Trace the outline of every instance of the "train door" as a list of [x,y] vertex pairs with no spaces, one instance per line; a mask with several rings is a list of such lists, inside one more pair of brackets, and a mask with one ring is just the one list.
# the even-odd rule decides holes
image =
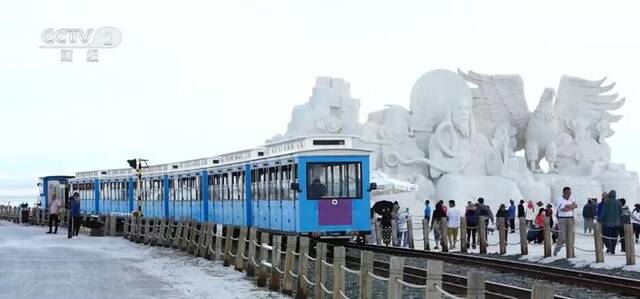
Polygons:
[[168,216],[171,219],[176,219],[175,207],[176,199],[176,191],[174,179],[173,177],[168,177],[168,207],[169,211]]
[[231,196],[230,175],[230,171],[226,170],[221,173],[221,194],[223,206],[223,224],[233,224],[233,204]]
[[217,220],[215,210],[216,206],[215,195],[216,197],[215,191],[215,187],[214,176],[211,171],[207,171],[207,177],[208,175],[207,184],[208,192],[208,196],[207,200],[209,201],[208,206],[208,218],[210,222],[217,223]]
[[257,169],[258,177],[256,195],[257,195],[260,219],[259,218],[260,227],[266,229],[270,229],[270,215],[269,202],[268,197],[266,193],[267,189],[266,187],[267,179],[267,168],[261,167]]
[[252,225],[257,227],[261,227],[260,222],[260,212],[258,203],[259,203],[257,196],[258,174],[258,169],[250,169],[251,175],[250,179],[251,185],[251,189],[249,193],[250,197],[250,203],[252,207],[250,216],[252,220]]
[[220,224],[224,222],[221,192],[221,177],[220,173],[214,173],[211,170],[209,185],[210,183],[210,196],[212,204],[213,216],[213,222]]
[[280,171],[282,175],[281,185],[282,191],[282,214],[283,230],[290,231],[296,231],[296,208],[298,195],[296,191],[290,189],[291,183],[297,183],[297,166],[290,161],[289,163],[281,166]]
[[198,221],[202,221],[203,217],[202,216],[202,198],[200,190],[201,179],[199,174],[193,174],[190,178],[191,185],[190,189],[191,201],[192,205],[191,206],[191,219]]
[[272,166],[267,168],[267,196],[269,201],[270,221],[270,228],[273,230],[282,230],[282,215],[281,194],[279,186],[281,177],[278,166]]
[[155,191],[154,198],[155,200],[154,205],[154,216],[157,217],[165,217],[164,208],[164,191],[161,177],[157,177],[154,182],[154,187]]
[[237,170],[234,170],[231,174],[231,194],[233,210],[233,225],[244,225],[244,172],[240,169]]

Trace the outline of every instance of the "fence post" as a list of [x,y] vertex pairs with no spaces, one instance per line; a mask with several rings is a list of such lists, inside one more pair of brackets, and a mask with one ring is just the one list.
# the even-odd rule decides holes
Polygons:
[[545,217],[544,220],[543,234],[544,246],[544,257],[548,257],[551,256],[551,237],[550,232],[551,234],[550,223],[550,217]]
[[629,265],[635,265],[636,261],[635,252],[635,242],[633,232],[633,228],[632,224],[624,224],[624,236],[625,242],[626,264]]
[[602,226],[600,222],[598,222],[594,224],[594,243],[596,259],[596,263],[603,263],[604,261],[603,245]]
[[226,236],[224,246],[224,252],[223,254],[224,258],[223,265],[224,267],[228,267],[231,263],[231,252],[233,243],[234,227],[230,225],[226,225]]
[[128,239],[129,237],[129,230],[131,218],[130,216],[126,216],[124,221],[123,236],[124,239]]
[[519,225],[520,243],[521,251],[521,255],[528,255],[528,244],[527,235],[528,229],[526,223],[526,218],[524,217],[519,217],[518,219]]
[[449,247],[448,236],[448,225],[447,218],[441,218],[440,222],[441,230],[441,234],[440,239],[442,248],[441,251],[444,252],[448,252]]
[[[214,253],[215,260],[221,260],[224,253],[222,251],[222,241],[224,237],[224,226],[220,224],[217,224],[216,227],[216,232],[215,230],[216,236]],[[267,238],[267,242],[268,244],[268,240]]]
[[194,252],[194,244],[196,241],[197,236],[199,235],[198,230],[198,222],[194,221],[192,221],[191,227],[189,235],[189,239],[187,239],[187,245],[186,250],[189,254]]
[[381,224],[379,221],[375,221],[375,233],[376,243],[377,245],[381,245],[383,244],[382,237],[382,231]]
[[467,280],[467,299],[485,299],[485,280],[484,273],[480,272],[469,272]]
[[211,260],[214,254],[211,250],[214,236],[214,228],[215,224],[213,222],[209,222],[207,225],[206,235],[205,239],[205,243],[202,254],[203,257]]
[[198,245],[195,251],[195,255],[205,257],[206,253],[206,248],[207,242],[209,239],[209,233],[208,235],[209,227],[210,222],[202,222],[200,232],[198,240]]
[[436,260],[427,260],[427,272],[425,293],[425,298],[443,298],[442,294],[435,286],[442,288],[443,262],[442,261]]
[[398,246],[400,245],[398,241],[398,229],[397,222],[394,220],[392,220],[391,223],[391,246]]
[[423,217],[422,222],[423,236],[424,250],[430,251],[429,231],[429,226],[428,219],[424,218]]
[[403,257],[395,256],[391,256],[390,259],[389,270],[388,293],[388,298],[393,299],[402,298],[402,287],[398,281],[403,279],[403,273],[404,261]]
[[304,277],[308,276],[307,275],[308,269],[308,260],[307,256],[309,251],[309,237],[301,237],[299,244],[300,249],[299,249],[298,272],[298,286],[296,294],[296,299],[308,298],[308,286]]
[[409,248],[413,249],[415,248],[413,230],[413,224],[411,219],[408,219],[407,222],[407,234],[408,244]]
[[255,275],[255,269],[254,264],[256,249],[255,243],[257,243],[257,231],[255,227],[251,227],[249,230],[248,258],[247,265],[247,276],[252,277],[256,276]]
[[190,229],[191,229],[192,221],[190,220],[185,220],[183,223],[182,232],[180,240],[178,245],[178,249],[183,250],[187,249],[186,248],[187,243],[189,239]]
[[[106,236],[110,236],[111,234],[111,229],[110,231],[111,224],[110,226],[111,221],[111,217],[108,215],[105,216],[104,231],[104,235]],[[61,219],[63,226],[64,224],[64,212],[62,212]]]
[[280,282],[281,278],[279,268],[281,257],[281,246],[282,236],[278,235],[274,235],[273,238],[272,250],[271,269],[271,273],[270,277],[271,279],[269,287],[270,290],[279,291],[280,289]]
[[242,272],[244,268],[244,257],[243,257],[245,253],[246,241],[247,228],[245,227],[241,227],[240,230],[240,234],[238,238],[238,241],[236,253],[235,270]]
[[314,298],[319,299],[323,298],[323,293],[321,285],[324,281],[325,271],[323,270],[324,266],[322,263],[322,260],[326,259],[327,244],[318,242],[316,245],[316,257],[314,273],[315,282],[314,291]]
[[345,284],[345,270],[341,267],[346,266],[346,252],[345,247],[339,246],[341,247],[334,247],[333,262],[334,266],[333,285],[333,299],[342,299],[341,291],[344,294]]
[[467,233],[466,218],[464,217],[460,217],[460,247],[460,252],[465,253],[467,252],[467,247],[468,246],[467,239]]
[[503,217],[499,217],[497,220],[498,224],[499,245],[499,249],[500,255],[502,255],[506,254],[506,237],[507,239],[506,233],[509,233],[506,229],[505,220],[507,220]]
[[[260,287],[265,287],[266,285],[267,273],[268,275],[267,269],[263,262],[267,260],[267,248],[264,247],[263,244],[268,244],[269,240],[269,234],[265,232],[261,232],[261,237],[259,257],[258,264],[258,272],[257,285]],[[217,240],[216,243],[217,245]]]
[[144,229],[143,244],[148,245],[149,243],[150,233],[151,219],[145,218],[144,221]]
[[295,260],[295,256],[297,240],[297,236],[287,236],[287,242],[285,259],[284,264],[284,280],[282,292],[288,295],[292,295],[294,288],[294,277],[292,274]]
[[374,297],[372,296],[373,278],[369,274],[369,272],[373,273],[374,261],[374,253],[370,251],[361,251],[360,279],[360,299],[371,299]]
[[532,290],[532,299],[553,299],[554,297],[553,287],[539,282],[535,282],[533,285]]
[[480,216],[479,219],[477,226],[478,228],[477,235],[478,233],[478,239],[480,254],[486,254],[487,252],[487,239],[486,220],[486,216]]
[[[115,215],[111,215],[110,228],[110,235],[115,236],[117,235],[117,218]],[[69,228],[69,225],[68,226]]]
[[565,235],[566,257],[569,258],[574,258],[575,256],[575,251],[574,247],[575,239],[575,223],[573,219],[568,219],[565,223]]

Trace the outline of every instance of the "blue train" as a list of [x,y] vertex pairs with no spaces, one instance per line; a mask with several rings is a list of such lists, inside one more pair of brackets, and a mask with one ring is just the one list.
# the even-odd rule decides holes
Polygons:
[[141,202],[142,212],[145,217],[162,217],[175,220],[190,219],[202,222],[210,221],[215,223],[251,226],[266,230],[300,234],[329,235],[347,235],[370,231],[370,191],[375,188],[375,184],[370,184],[369,150],[354,148],[355,137],[330,135],[305,137],[284,140],[257,148],[213,157],[146,167],[139,183],[133,168],[78,172],[74,178],[65,178],[71,192],[80,193],[82,213],[95,215],[132,212],[137,205],[136,198],[137,183],[141,184]]

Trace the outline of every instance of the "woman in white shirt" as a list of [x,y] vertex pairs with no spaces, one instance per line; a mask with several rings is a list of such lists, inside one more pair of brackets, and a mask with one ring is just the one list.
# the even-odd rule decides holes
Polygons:
[[640,231],[640,204],[636,203],[633,210],[632,210],[630,214],[631,222],[633,226],[633,230],[635,234],[635,243],[637,244],[639,243]]

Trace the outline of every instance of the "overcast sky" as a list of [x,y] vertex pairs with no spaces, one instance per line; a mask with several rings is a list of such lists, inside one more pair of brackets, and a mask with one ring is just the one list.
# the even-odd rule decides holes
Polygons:
[[[188,1],[164,3],[157,1],[46,1],[3,1],[0,14],[0,196],[33,190],[38,175],[71,174],[79,170],[125,167],[127,158],[142,156],[159,163],[196,158],[257,146],[276,133],[284,132],[293,106],[307,101],[317,76],[341,77],[351,83],[353,97],[362,99],[361,120],[366,120],[366,114],[392,103],[408,106],[410,89],[419,75],[436,68],[472,70],[490,74],[522,74],[529,106],[533,111],[544,87],[556,87],[563,73],[591,79],[607,78],[618,83],[615,89],[629,100],[621,110],[625,117],[612,128],[618,133],[610,139],[613,162],[626,162],[629,169],[640,170],[638,128],[640,121],[638,71],[640,67],[640,5],[633,1],[532,1],[526,5],[521,1],[316,1]],[[41,32],[47,28],[96,28],[113,25],[121,30],[124,39],[118,48],[99,50],[99,63],[86,63],[85,50],[75,50],[73,63],[61,63],[59,50],[41,49]]]

